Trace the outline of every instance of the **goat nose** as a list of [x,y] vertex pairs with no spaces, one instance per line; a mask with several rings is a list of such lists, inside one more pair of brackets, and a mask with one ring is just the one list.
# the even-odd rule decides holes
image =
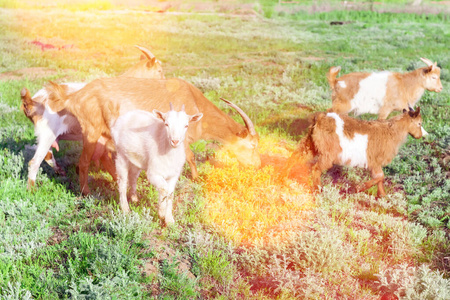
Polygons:
[[172,140],[172,144],[173,146],[177,146],[179,142],[179,140]]

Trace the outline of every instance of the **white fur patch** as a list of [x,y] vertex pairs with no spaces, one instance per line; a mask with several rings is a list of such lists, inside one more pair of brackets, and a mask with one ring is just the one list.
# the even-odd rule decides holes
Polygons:
[[346,85],[345,81],[339,81],[336,83],[338,83],[340,87],[345,88],[348,86]]
[[336,133],[339,137],[339,141],[342,151],[339,155],[339,160],[340,158],[342,164],[346,164],[355,167],[362,167],[366,168],[368,164],[367,157],[368,135],[363,135],[356,133],[352,139],[348,139],[344,134],[344,121],[335,113],[328,113],[327,116],[334,118],[336,123]]
[[384,99],[386,95],[387,85],[388,79],[392,72],[385,71],[381,72],[373,73],[369,76],[359,82],[359,90],[351,101],[351,111],[353,111],[358,115],[365,113],[377,114],[384,103]]

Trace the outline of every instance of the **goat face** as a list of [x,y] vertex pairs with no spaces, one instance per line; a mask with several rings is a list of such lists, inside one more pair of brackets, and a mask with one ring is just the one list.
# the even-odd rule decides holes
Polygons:
[[[233,142],[225,145],[225,149],[230,152],[238,161],[242,166],[247,167],[251,166],[257,168],[261,167],[261,160],[259,154],[258,148],[259,140],[259,136],[250,134],[247,130],[243,130],[245,131],[238,134],[239,138],[238,138]],[[246,134],[246,136],[242,135]]]
[[440,80],[440,68],[435,64],[429,66],[423,69],[424,88],[427,90],[437,92],[441,92],[443,88],[442,84]]
[[144,78],[161,79],[165,79],[165,78],[161,62],[154,57],[153,58],[146,60],[144,60],[139,63],[135,66],[131,68],[125,74],[121,75],[123,76],[127,73],[127,76],[131,76],[137,78]]
[[187,115],[185,111],[184,112],[184,105],[182,111],[177,111],[171,110],[166,113],[163,113],[157,110],[153,110],[153,114],[159,119],[164,122],[164,124],[168,138],[169,144],[174,148],[176,148],[183,144],[188,127],[190,122],[194,122],[199,121],[203,116],[202,112],[194,115]]
[[418,107],[416,111],[412,110],[408,111],[407,113],[410,119],[410,123],[408,129],[409,134],[415,138],[418,139],[428,134],[424,129],[422,126],[422,119],[420,113],[420,107]]

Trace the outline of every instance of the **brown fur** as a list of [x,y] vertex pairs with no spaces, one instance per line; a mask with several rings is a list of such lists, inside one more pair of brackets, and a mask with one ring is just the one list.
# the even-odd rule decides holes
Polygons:
[[61,87],[55,84],[48,87],[51,92],[49,102],[50,107],[55,111],[66,109],[75,115],[79,121],[83,132],[83,150],[80,160],[80,185],[84,193],[88,193],[87,182],[87,169],[97,141],[102,136],[110,139],[110,128],[119,115],[123,114],[130,110],[139,109],[150,111],[154,109],[164,111],[169,110],[169,102],[172,102],[175,108],[180,108],[184,103],[186,113],[192,115],[202,111],[204,117],[200,121],[191,125],[187,131],[185,147],[187,157],[194,179],[197,175],[193,153],[189,148],[189,144],[199,139],[213,139],[229,145],[241,145],[244,140],[252,145],[251,150],[247,149],[241,158],[242,150],[234,150],[241,163],[260,167],[260,160],[257,152],[258,138],[257,134],[251,135],[246,127],[236,122],[212,103],[193,85],[180,79],[155,80],[131,78],[106,78],[93,81],[76,93],[66,95]]
[[[382,168],[391,162],[393,158],[397,155],[399,149],[406,139],[407,135],[410,134],[415,138],[422,138],[422,133],[420,107],[414,112],[412,111],[406,112],[389,120],[365,121],[352,118],[345,115],[338,115],[344,122],[344,134],[347,138],[352,139],[356,133],[368,136],[367,153],[367,168],[371,173],[373,179],[365,183],[363,187],[358,190],[362,191],[378,183],[378,196],[384,196],[385,194],[383,185],[384,175]],[[313,123],[310,127],[308,133],[299,145],[298,149],[291,157],[288,162],[287,171],[300,156],[310,154],[314,157],[312,161],[312,177],[314,189],[317,189],[320,184],[320,177],[323,171],[329,170],[334,164],[341,165],[349,165],[349,161],[341,161],[338,155],[342,152],[339,137],[336,133],[336,120],[325,113],[318,113],[315,117]],[[286,170],[284,174],[289,174]]]
[[[439,92],[443,89],[440,80],[440,69],[436,64],[431,65],[406,73],[397,73],[393,72],[389,78],[387,83],[386,94],[383,100],[384,104],[380,109],[378,113],[380,119],[386,119],[391,112],[409,108],[413,106],[419,101],[425,90]],[[331,67],[327,74],[327,78],[332,92],[332,107],[329,111],[335,112],[341,114],[346,114],[350,112],[351,108],[351,101],[355,96],[359,89],[359,82],[373,73],[350,73],[337,78],[341,67]],[[430,84],[431,76],[437,76],[436,82]],[[341,87],[337,81],[345,81],[346,88]]]

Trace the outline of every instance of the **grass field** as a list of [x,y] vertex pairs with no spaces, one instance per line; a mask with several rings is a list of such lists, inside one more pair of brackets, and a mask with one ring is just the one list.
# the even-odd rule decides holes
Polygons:
[[[450,23],[448,14],[383,13],[367,10],[338,10],[309,12],[313,1],[301,7],[297,4],[280,4],[276,1],[189,1],[177,6],[175,1],[128,1],[134,5],[123,6],[124,1],[50,1],[38,5],[33,1],[0,0],[0,299],[379,299],[382,295],[393,293],[401,299],[450,299],[450,91]],[[260,151],[264,166],[260,170],[240,169],[233,158],[207,141],[200,141],[192,146],[197,157],[200,179],[192,182],[186,165],[175,192],[174,227],[162,228],[156,213],[157,193],[141,174],[138,183],[139,204],[131,204],[132,213],[126,216],[119,211],[117,186],[108,174],[92,165],[90,175],[91,197],[81,197],[76,170],[81,144],[74,142],[61,142],[56,158],[67,172],[66,178],[59,176],[44,162],[38,175],[36,192],[26,191],[28,162],[34,154],[28,147],[36,143],[33,126],[20,110],[20,90],[25,86],[34,94],[50,80],[58,82],[75,82],[119,75],[139,59],[136,43],[149,48],[163,64],[166,78],[179,77],[193,83],[213,102],[240,122],[239,116],[218,99],[224,97],[239,105],[252,119],[260,136]],[[342,72],[388,70],[406,72],[423,66],[420,56],[437,61],[444,90],[440,93],[426,92],[419,104],[429,136],[418,141],[410,137],[391,164],[385,168],[387,197],[376,200],[376,187],[364,193],[352,193],[353,186],[370,178],[364,170],[334,167],[321,177],[325,186],[316,197],[309,192],[306,169],[296,168],[297,179],[280,180],[278,172],[305,132],[310,114],[331,107],[330,92],[325,74],[331,66],[340,65]],[[206,160],[213,155],[222,167],[215,167]],[[33,41],[53,46],[43,50]],[[343,21],[343,25],[331,26],[330,21]],[[389,1],[399,6],[403,1]]]

